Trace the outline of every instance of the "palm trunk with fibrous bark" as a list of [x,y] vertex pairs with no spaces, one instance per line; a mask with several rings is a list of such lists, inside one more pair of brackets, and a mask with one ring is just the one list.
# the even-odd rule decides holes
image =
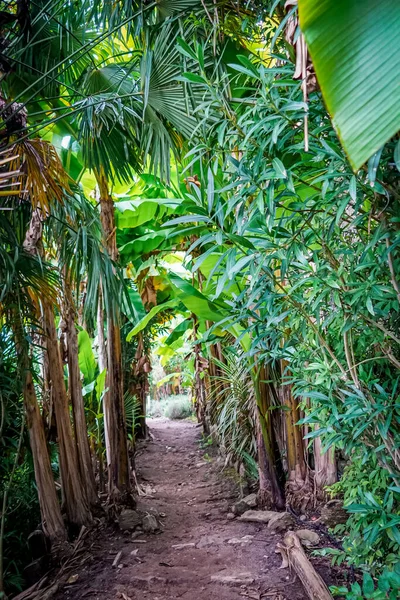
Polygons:
[[76,318],[72,295],[71,287],[66,275],[64,281],[64,324],[67,343],[67,352],[69,393],[72,406],[76,449],[77,451],[78,462],[81,479],[85,487],[86,494],[88,501],[91,506],[97,506],[99,503],[92,463],[88,438],[84,404],[78,359],[78,336],[75,322]]
[[315,485],[318,491],[319,495],[325,496],[324,488],[337,482],[337,463],[334,449],[330,448],[323,452],[321,437],[314,438],[314,466],[315,474],[314,472]]
[[[284,408],[285,426],[286,437],[285,442],[287,465],[286,498],[288,503],[291,507],[303,512],[315,503],[315,495],[310,474],[310,470],[306,462],[306,450],[301,428],[298,424],[300,417],[300,412],[298,403],[293,394],[292,386],[288,384],[281,386],[280,394]],[[282,361],[282,375],[287,367],[286,361]]]
[[66,541],[67,536],[55,487],[46,440],[43,421],[41,416],[34,385],[28,350],[19,335],[16,337],[23,379],[23,391],[26,420],[33,460],[36,484],[37,488],[42,521],[43,530],[52,543]]
[[46,336],[46,347],[49,360],[49,372],[51,383],[51,390],[56,419],[60,464],[60,470],[66,510],[69,521],[76,525],[87,525],[92,519],[86,494],[86,488],[80,474],[77,453],[73,435],[68,405],[68,401],[64,378],[63,368],[55,323],[53,306],[47,300],[43,300],[43,309],[44,329]]
[[[113,315],[110,311],[107,317],[107,362],[108,366],[106,384],[108,390],[104,396],[104,405],[105,423],[109,445],[108,466],[109,497],[114,500],[133,501],[130,495],[131,487],[131,481],[129,463],[123,389],[122,349],[121,344],[120,321],[120,312],[116,305]],[[111,258],[115,263],[118,259],[118,253],[116,239],[116,230],[114,212],[114,204],[109,192],[108,183],[104,173],[96,173],[100,196],[101,218],[105,240],[105,245]]]
[[[42,315],[45,337],[45,347],[47,352],[49,376],[51,383],[51,393],[56,419],[59,451],[63,498],[69,521],[76,525],[89,524],[91,518],[84,486],[79,473],[78,462],[69,413],[67,394],[64,379],[63,368],[55,324],[53,301],[48,298],[42,298]],[[38,208],[33,213],[24,244],[24,249],[34,255],[42,255],[42,222],[43,216]]]
[[262,366],[259,370],[258,374],[254,376],[257,404],[257,431],[258,465],[260,482],[259,493],[259,503],[264,508],[269,508],[282,509],[285,505],[285,500],[282,482],[283,478],[283,470],[280,457],[275,433],[272,421],[271,400],[271,391],[269,387],[266,367]]
[[[23,382],[23,390],[24,404],[34,467],[35,477],[41,514],[43,530],[52,542],[66,542],[67,536],[55,487],[47,445],[43,420],[40,411],[33,379],[31,359],[29,355],[29,350],[23,330],[19,323],[18,315],[16,313],[15,318],[14,334],[20,365],[20,369]],[[24,250],[33,256],[37,256],[37,246],[40,242],[41,236],[41,222],[40,215],[35,211],[32,216],[31,222],[26,234],[24,245]]]

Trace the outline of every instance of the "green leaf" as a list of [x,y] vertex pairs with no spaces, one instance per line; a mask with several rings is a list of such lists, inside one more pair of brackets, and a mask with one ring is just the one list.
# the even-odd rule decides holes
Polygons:
[[272,162],[277,176],[279,178],[287,179],[287,172],[285,167],[280,159],[276,158],[274,158]]
[[374,584],[373,580],[370,574],[368,573],[364,573],[363,580],[363,594],[364,594],[366,598],[371,598],[374,592],[375,587]]
[[128,343],[135,335],[136,335],[146,327],[153,317],[157,315],[160,312],[167,309],[167,308],[171,308],[176,307],[177,303],[177,299],[175,298],[159,305],[153,307],[146,315],[128,334],[126,339]]
[[96,381],[97,380],[93,380],[93,381],[84,386],[83,385],[82,392],[83,397],[87,396],[87,395],[92,393],[95,387]]
[[373,315],[375,315],[374,309],[371,298],[367,298],[366,305],[367,308],[369,312]]
[[100,400],[102,396],[103,392],[105,388],[105,384],[107,371],[105,368],[97,377],[95,386],[97,399]]
[[355,172],[400,129],[400,104],[397,99],[400,86],[400,56],[398,49],[400,34],[400,3],[388,0],[298,0],[301,29],[304,33],[324,99],[336,130]]
[[357,186],[356,177],[353,175],[350,180],[349,188],[349,192],[350,196],[353,201],[356,201],[357,193]]
[[185,320],[178,324],[175,328],[170,334],[165,341],[165,344],[169,346],[170,345],[172,344],[182,336],[186,331],[192,327],[193,327],[193,320],[191,319],[185,319]]
[[400,140],[398,140],[395,147],[394,152],[394,162],[399,172],[400,170]]
[[183,75],[179,79],[193,83],[202,84],[207,84],[207,81],[201,76],[197,74],[193,73],[186,72],[182,74]]
[[181,278],[175,274],[170,274],[169,278],[176,291],[178,297],[186,307],[189,310],[199,318],[216,322],[220,321],[226,316],[216,304],[211,301],[199,291],[192,286],[189,282]]
[[78,335],[78,360],[80,371],[83,373],[85,385],[91,383],[95,378],[96,369],[97,365],[92,348],[91,340],[86,330],[82,329]]
[[185,56],[195,61],[197,61],[197,56],[194,50],[181,38],[177,38],[178,51]]

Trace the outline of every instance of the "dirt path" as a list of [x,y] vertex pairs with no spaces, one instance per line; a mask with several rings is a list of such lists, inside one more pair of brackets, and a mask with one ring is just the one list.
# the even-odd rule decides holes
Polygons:
[[[200,431],[193,423],[153,420],[148,423],[154,439],[146,444],[137,461],[140,482],[153,490],[152,496],[140,499],[139,508],[155,508],[160,513],[164,528],[161,534],[143,534],[134,541],[130,535],[104,530],[102,539],[97,539],[92,547],[93,556],[83,567],[76,582],[66,586],[57,598],[112,600],[119,598],[126,600],[167,600],[171,599],[194,600],[233,600],[247,598],[275,600],[304,600],[305,596],[300,584],[287,570],[279,570],[281,559],[274,552],[279,535],[268,535],[262,525],[227,519],[227,508],[234,502],[237,495],[232,481],[220,475],[221,466],[202,458],[206,451],[199,448]],[[112,567],[115,556],[122,551],[117,567]]]

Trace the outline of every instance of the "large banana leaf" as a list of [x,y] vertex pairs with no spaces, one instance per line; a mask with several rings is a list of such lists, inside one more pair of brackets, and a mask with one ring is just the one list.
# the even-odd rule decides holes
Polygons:
[[78,357],[79,367],[84,377],[85,384],[93,382],[95,378],[97,365],[92,348],[91,341],[87,331],[82,329],[78,335]]
[[198,318],[215,322],[220,322],[226,315],[223,307],[222,309],[195,288],[187,281],[173,273],[169,273],[169,278],[179,298],[188,310],[195,314]]
[[178,300],[175,298],[170,300],[159,305],[153,307],[137,324],[128,334],[126,340],[129,342],[136,335],[146,327],[153,317],[154,317],[160,312],[169,308],[175,308],[178,304]]
[[400,129],[400,54],[399,50],[400,30],[400,3],[394,0],[298,0],[301,29],[304,33],[324,99],[332,118],[333,123],[354,170],[358,169]]

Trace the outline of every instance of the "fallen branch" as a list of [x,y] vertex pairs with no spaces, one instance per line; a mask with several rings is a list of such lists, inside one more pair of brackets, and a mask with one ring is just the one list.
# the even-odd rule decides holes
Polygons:
[[311,600],[332,600],[334,599],[324,581],[316,571],[307,557],[302,547],[300,540],[294,532],[289,531],[285,536],[283,542],[278,543],[276,552],[282,555],[282,568],[288,567],[293,569],[301,581],[306,592]]

